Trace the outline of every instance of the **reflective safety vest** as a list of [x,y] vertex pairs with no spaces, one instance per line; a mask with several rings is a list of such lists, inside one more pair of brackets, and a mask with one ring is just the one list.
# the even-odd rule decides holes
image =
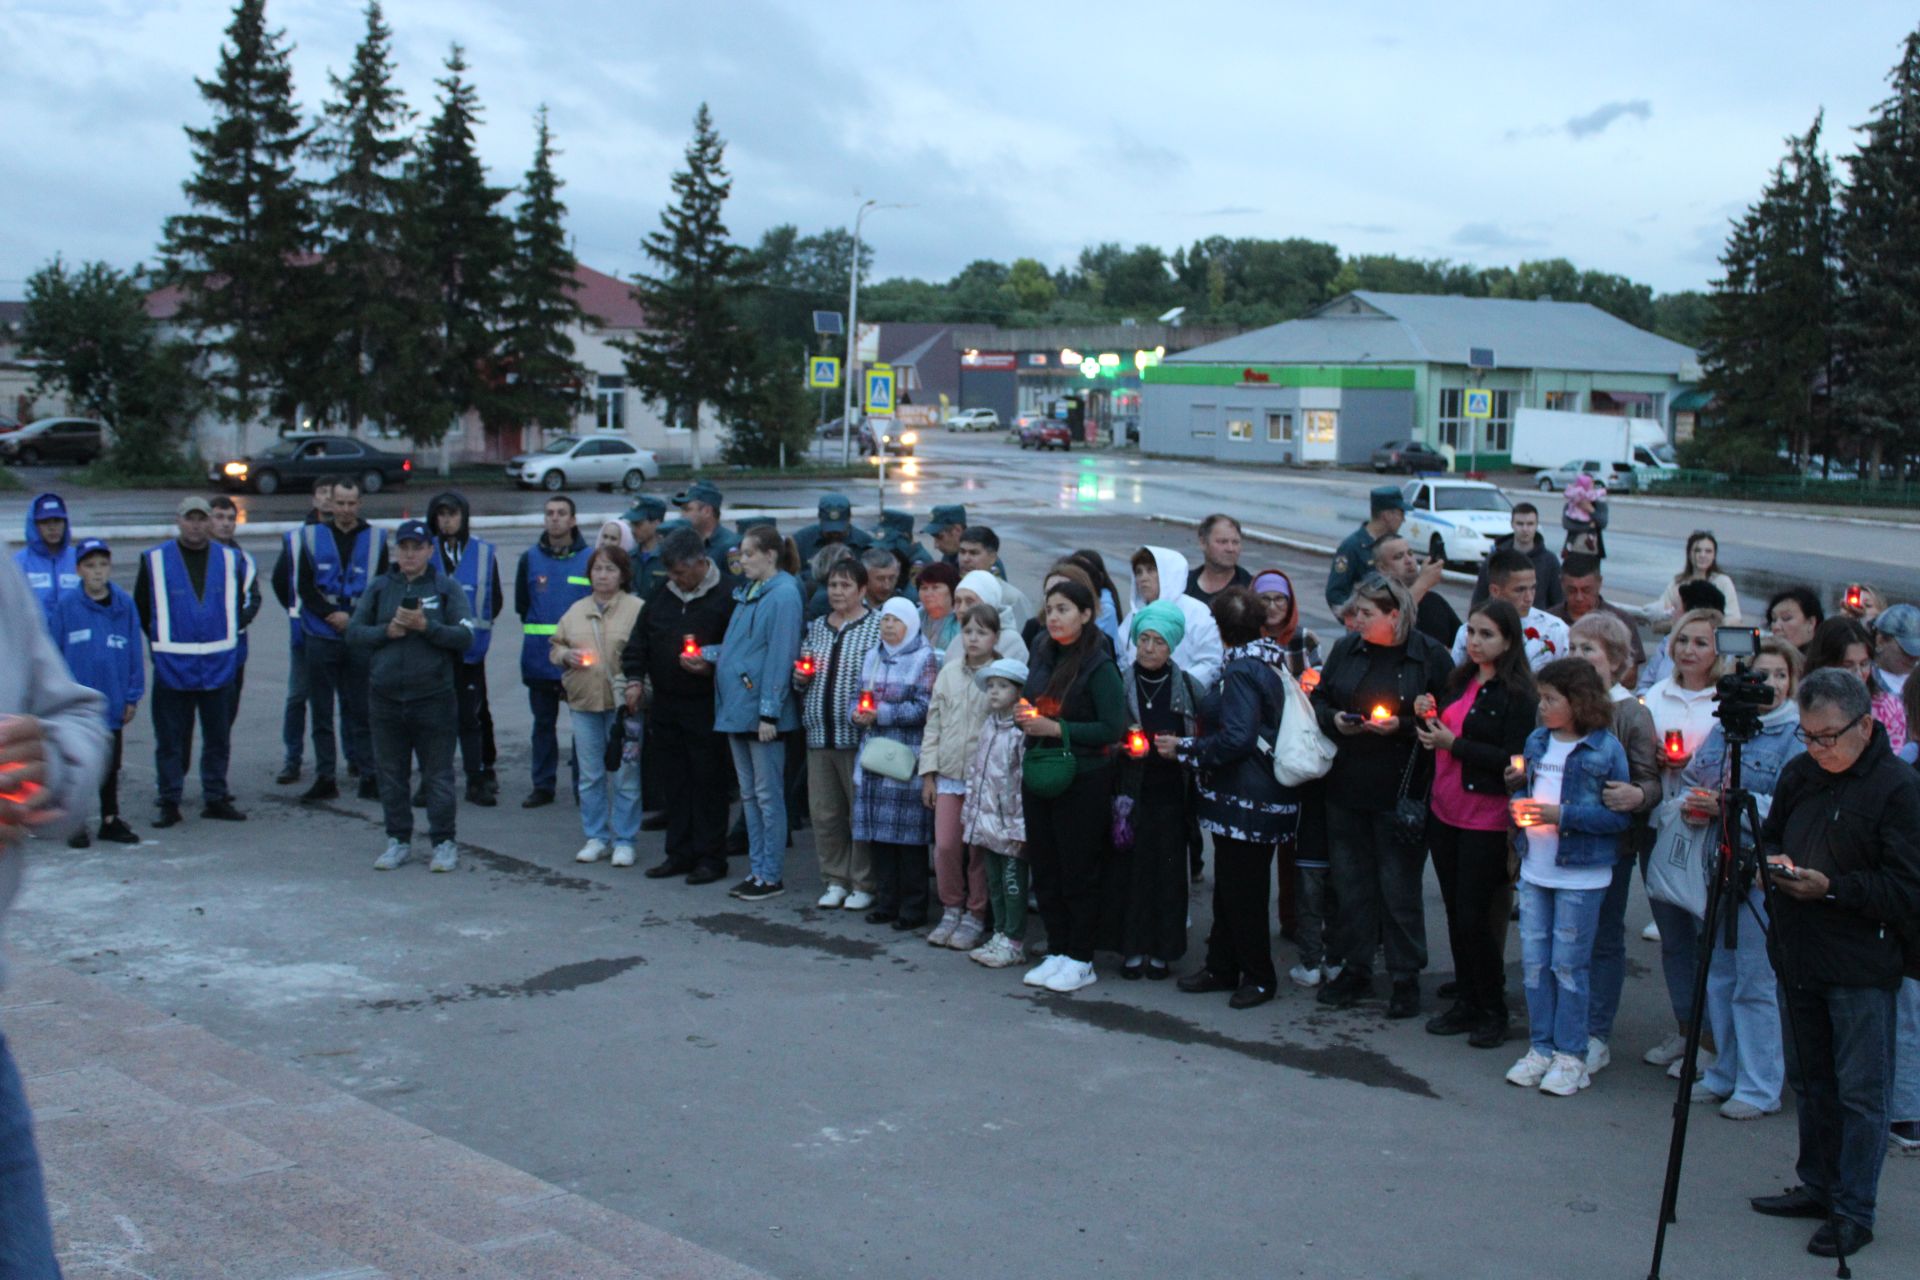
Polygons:
[[[498,611],[499,603],[494,597],[494,568],[498,552],[492,543],[469,536],[464,550],[450,575],[465,591],[474,640],[462,657],[466,663],[483,663],[490,647],[492,619]],[[435,551],[435,567],[440,568],[445,562],[438,544]]]
[[152,652],[156,684],[183,691],[201,691],[222,688],[233,682],[239,670],[240,618],[242,603],[254,585],[250,560],[234,549],[214,544],[209,549],[203,595],[196,595],[177,542],[170,541],[145,553],[152,594]]
[[[314,586],[340,610],[351,613],[373,578],[386,547],[386,531],[372,526],[357,532],[351,557],[344,563],[339,555],[332,525],[316,524],[304,527],[300,535],[313,566]],[[343,634],[334,631],[324,617],[315,617],[302,609],[299,620],[308,635],[339,640]]]
[[574,556],[562,558],[553,557],[537,543],[524,554],[529,606],[523,618],[523,645],[521,659],[523,680],[559,681],[563,673],[549,661],[550,647],[558,622],[572,604],[592,592],[587,574],[593,548],[584,545]]
[[289,618],[291,647],[298,649],[303,646],[304,629],[301,620],[303,608],[300,590],[302,580],[301,557],[303,527],[282,532],[283,553],[289,568],[289,578],[292,603],[286,608]]

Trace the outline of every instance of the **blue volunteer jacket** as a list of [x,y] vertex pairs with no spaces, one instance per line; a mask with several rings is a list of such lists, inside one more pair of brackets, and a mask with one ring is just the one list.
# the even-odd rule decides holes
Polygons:
[[105,601],[94,601],[82,589],[62,594],[56,608],[54,637],[76,682],[101,693],[105,700],[104,716],[109,732],[120,730],[129,712],[145,694],[144,638],[133,598],[121,588],[110,583]]
[[50,632],[54,626],[56,605],[62,596],[80,589],[75,546],[69,523],[57,545],[50,546],[40,538],[33,514],[35,504],[29,505],[25,519],[24,546],[14,554],[14,558],[41,608]]

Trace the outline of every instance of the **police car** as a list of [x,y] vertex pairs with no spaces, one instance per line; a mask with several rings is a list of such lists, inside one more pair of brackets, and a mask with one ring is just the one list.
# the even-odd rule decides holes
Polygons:
[[1444,561],[1479,563],[1490,553],[1494,539],[1512,532],[1512,503],[1496,484],[1433,474],[1421,474],[1402,485],[1406,513],[1401,533],[1415,550]]

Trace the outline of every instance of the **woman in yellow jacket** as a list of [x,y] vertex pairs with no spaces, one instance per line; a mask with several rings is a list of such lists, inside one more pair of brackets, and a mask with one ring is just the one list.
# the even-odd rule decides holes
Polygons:
[[573,604],[559,620],[551,644],[550,659],[562,672],[562,684],[569,705],[578,770],[577,783],[581,823],[587,839],[575,860],[590,864],[612,852],[611,866],[633,866],[642,805],[637,717],[629,728],[622,703],[626,681],[621,672],[621,656],[640,615],[642,602],[630,592],[632,572],[630,557],[619,546],[601,545],[588,561],[591,594]]

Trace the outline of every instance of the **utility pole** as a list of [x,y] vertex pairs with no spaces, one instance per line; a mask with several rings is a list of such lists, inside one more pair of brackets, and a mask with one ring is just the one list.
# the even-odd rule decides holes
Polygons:
[[854,230],[849,290],[847,354],[843,395],[843,466],[851,466],[851,418],[855,394],[854,390],[858,367],[858,343],[857,311],[863,222],[867,212],[879,209],[895,209],[909,207],[901,204],[883,204],[869,198],[858,208]]

